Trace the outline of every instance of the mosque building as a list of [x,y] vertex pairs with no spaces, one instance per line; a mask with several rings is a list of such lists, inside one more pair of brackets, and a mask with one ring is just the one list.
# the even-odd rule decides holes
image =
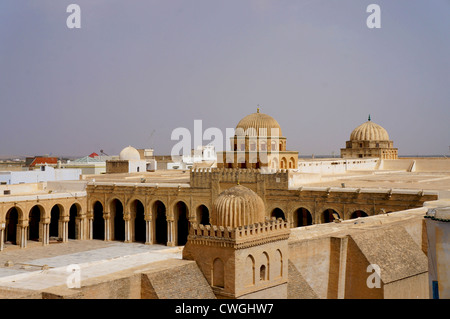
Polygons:
[[[368,296],[374,298],[425,298],[428,294],[428,273],[423,216],[427,209],[424,205],[439,198],[434,190],[348,187],[324,187],[303,185],[305,174],[298,170],[298,152],[286,150],[286,140],[276,119],[258,111],[238,121],[235,134],[231,139],[231,151],[217,153],[217,167],[199,168],[184,172],[147,172],[147,163],[138,150],[131,146],[124,148],[117,159],[107,161],[107,173],[88,176],[70,185],[79,191],[63,189],[62,184],[52,184],[25,195],[13,189],[5,196],[0,196],[0,252],[11,245],[27,248],[27,243],[33,241],[48,245],[54,237],[63,244],[71,240],[91,240],[135,242],[147,245],[183,246],[182,260],[169,262],[165,272],[156,270],[136,279],[133,287],[128,287],[130,281],[106,278],[118,285],[125,285],[122,290],[90,285],[75,291],[65,291],[68,295],[82,298],[83,291],[94,290],[96,295],[134,292],[138,298],[148,297],[159,298],[169,291],[171,296],[200,298],[199,290],[186,289],[186,285],[200,285],[213,298],[364,298]],[[397,151],[384,128],[372,122],[370,118],[354,130],[341,153],[342,158],[354,158],[353,162],[375,161],[363,158],[397,159]],[[381,266],[381,290],[370,290],[366,284],[368,267],[374,264]],[[169,265],[189,265],[184,276]],[[188,269],[201,274],[192,282]],[[177,277],[172,286],[166,280]],[[333,160],[332,167],[340,163]],[[140,271],[133,269],[133,276]]]
[[248,168],[293,169],[297,169],[298,165],[298,152],[286,150],[286,137],[282,136],[281,128],[277,121],[269,115],[261,113],[258,107],[257,112],[246,116],[240,120],[235,129],[235,134],[231,139],[231,147],[232,151],[220,152],[217,153],[218,161],[217,168]]
[[398,159],[398,149],[393,147],[393,142],[389,137],[388,132],[381,126],[371,121],[370,114],[368,120],[368,121],[362,124],[353,130],[350,136],[350,140],[346,142],[346,147],[341,149],[341,158],[369,158],[392,159]]

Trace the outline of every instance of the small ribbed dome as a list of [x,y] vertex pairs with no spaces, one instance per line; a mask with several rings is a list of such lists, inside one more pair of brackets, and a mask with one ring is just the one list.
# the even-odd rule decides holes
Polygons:
[[355,129],[353,131],[350,136],[350,140],[367,141],[389,141],[389,136],[387,132],[384,128],[377,124],[370,121],[370,118],[368,121],[362,124]]
[[265,220],[265,206],[263,200],[253,191],[246,187],[239,185],[237,185],[222,192],[214,202],[213,209],[211,216],[211,224],[219,226],[237,227],[247,225],[264,222]]
[[278,129],[278,135],[273,136],[282,136],[281,128],[278,122],[272,117],[266,114],[259,113],[259,108],[257,113],[253,113],[247,116],[240,120],[236,127],[236,131],[239,128],[243,129],[243,131],[252,136],[255,134],[250,134],[249,128],[254,128],[256,135],[259,135],[259,128],[266,129],[267,136],[271,136],[271,129],[273,128]]
[[133,147],[131,146],[129,146],[125,148],[120,152],[119,157],[120,160],[140,160],[140,155],[138,151]]

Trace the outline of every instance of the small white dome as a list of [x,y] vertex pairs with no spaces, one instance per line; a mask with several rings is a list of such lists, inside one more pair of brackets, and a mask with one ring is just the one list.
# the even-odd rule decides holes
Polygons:
[[129,160],[127,161],[134,160],[141,160],[139,152],[134,147],[130,146],[129,146],[125,148],[120,152],[119,157],[120,160]]

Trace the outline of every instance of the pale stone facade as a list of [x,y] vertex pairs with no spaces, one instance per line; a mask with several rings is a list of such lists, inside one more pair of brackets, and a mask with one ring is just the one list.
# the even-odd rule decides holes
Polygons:
[[183,251],[183,258],[195,260],[218,298],[278,298],[287,299],[288,249],[289,228],[287,223],[281,219],[265,220],[264,204],[261,198],[251,190],[240,185],[237,185],[221,193],[214,203],[214,207],[211,219],[214,225],[208,226],[194,224],[190,232],[187,243]]
[[368,121],[362,124],[352,131],[350,136],[350,140],[346,142],[346,147],[341,149],[341,158],[369,158],[374,157],[382,159],[398,159],[398,149],[393,147],[393,141],[389,139],[389,136],[386,130],[378,124],[372,122],[369,115]]
[[293,169],[297,169],[298,165],[298,152],[286,150],[286,137],[283,137],[280,126],[276,120],[267,114],[260,113],[258,108],[256,113],[251,114],[243,118],[236,127],[235,134],[230,141],[232,151],[217,152],[217,168],[248,168]]
[[[417,189],[326,187],[306,187],[295,179],[299,153],[285,151],[286,141],[280,134],[261,140],[262,144],[253,144],[252,135],[247,136],[240,145],[239,135],[232,138],[234,153],[269,150],[273,138],[277,138],[273,151],[280,156],[290,154],[294,160],[286,159],[278,162],[283,169],[264,170],[273,166],[264,166],[261,160],[253,163],[245,156],[243,166],[222,167],[211,169],[194,169],[186,173],[187,180],[164,181],[164,176],[153,175],[153,182],[146,181],[147,174],[129,174],[129,163],[142,157],[131,148],[125,148],[117,162],[110,162],[111,167],[118,166],[117,173],[94,176],[81,184],[82,190],[74,192],[59,187],[31,190],[22,184],[15,189],[6,189],[7,185],[0,186],[0,190],[11,192],[0,196],[0,255],[13,244],[25,249],[29,240],[38,242],[47,247],[51,241],[68,245],[69,239],[103,242],[120,241],[129,245],[133,242],[164,245],[172,249],[183,246],[183,260],[163,261],[85,280],[81,289],[71,290],[62,286],[44,289],[39,292],[9,289],[0,284],[0,296],[18,296],[24,298],[289,298],[426,298],[429,294],[427,255],[428,251],[427,230],[423,217],[427,209],[421,206],[439,198],[435,191]],[[237,128],[280,128],[274,119],[257,112],[242,120]],[[375,290],[367,285],[368,269],[372,264],[380,266],[379,285]],[[355,139],[378,141],[390,140],[380,129],[374,138],[363,136],[363,130],[356,130]],[[443,286],[447,282],[439,278]]]

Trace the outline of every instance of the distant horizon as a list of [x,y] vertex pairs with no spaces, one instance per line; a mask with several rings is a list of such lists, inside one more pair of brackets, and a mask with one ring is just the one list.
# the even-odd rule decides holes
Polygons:
[[[2,155],[0,157],[0,161],[10,160],[14,161],[15,159],[24,160],[28,157],[40,157],[38,156],[46,157],[44,156],[52,157],[56,157],[60,159],[66,159],[73,160],[85,157],[90,154],[82,155],[56,155],[38,154],[36,155],[16,155],[18,156]],[[446,154],[441,155],[437,154],[416,154],[412,155],[398,155],[398,158],[445,158],[450,157],[450,154],[446,155]],[[334,156],[330,154],[317,154],[303,155],[299,154],[299,159],[306,159],[310,158],[321,159],[343,159],[339,156]],[[172,156],[169,154],[156,154],[153,156]],[[359,158],[345,158],[346,160],[357,159]],[[119,156],[119,154],[107,155],[110,156]],[[368,159],[367,157],[362,159]]]

